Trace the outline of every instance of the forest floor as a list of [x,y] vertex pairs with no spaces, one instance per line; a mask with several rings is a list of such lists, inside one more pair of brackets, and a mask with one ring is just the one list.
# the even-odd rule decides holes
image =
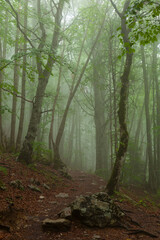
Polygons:
[[[0,172],[0,239],[9,240],[95,240],[129,240],[140,239],[144,240],[151,239],[160,239],[160,199],[158,200],[145,191],[139,188],[122,188],[115,201],[126,214],[133,224],[134,231],[131,231],[125,227],[109,227],[101,229],[95,228],[89,228],[77,221],[73,222],[72,225],[71,230],[67,232],[43,232],[42,225],[43,220],[47,218],[56,219],[58,213],[74,200],[78,196],[82,194],[84,195],[99,192],[103,190],[106,184],[104,180],[97,176],[79,171],[69,171],[72,177],[72,181],[63,177],[51,167],[38,164],[39,165],[31,165],[28,167],[15,161],[15,157],[8,154],[3,154],[0,158],[0,166],[7,168],[7,173]],[[56,196],[60,193],[65,193],[60,197]],[[32,189],[36,186],[39,189]]]

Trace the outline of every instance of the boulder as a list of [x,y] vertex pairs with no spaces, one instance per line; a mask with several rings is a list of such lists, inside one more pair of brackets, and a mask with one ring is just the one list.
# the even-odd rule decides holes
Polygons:
[[[120,219],[124,214],[121,210],[113,201],[108,195],[108,194],[104,192],[99,193],[85,196],[81,196],[77,198],[74,202],[72,202],[70,206],[71,210],[71,214],[72,218],[75,218],[80,220],[80,221],[88,226],[93,227],[98,227],[102,228],[108,226],[113,226],[117,225]],[[60,216],[65,216],[65,208],[64,211],[62,211]]]
[[46,231],[62,231],[60,232],[64,231],[68,231],[70,229],[71,225],[71,221],[70,221],[66,219],[61,219],[63,218],[55,220],[49,219],[45,219],[42,224],[43,229]]

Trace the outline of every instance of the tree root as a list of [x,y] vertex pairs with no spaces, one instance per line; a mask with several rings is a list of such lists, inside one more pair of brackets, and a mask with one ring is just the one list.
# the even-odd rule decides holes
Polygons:
[[132,231],[128,233],[129,235],[134,234],[143,234],[149,236],[153,238],[158,238],[158,236],[149,232],[145,230],[139,229],[134,229],[136,230],[132,229],[129,229],[131,230],[127,229],[128,231]]

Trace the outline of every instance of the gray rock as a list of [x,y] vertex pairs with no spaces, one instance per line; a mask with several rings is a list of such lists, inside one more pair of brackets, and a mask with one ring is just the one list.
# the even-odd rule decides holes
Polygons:
[[60,194],[56,195],[56,198],[68,198],[70,196],[66,193],[58,193]]
[[43,186],[45,189],[50,190],[50,187],[46,184],[44,182]]
[[29,188],[34,191],[42,193],[41,192],[41,190],[36,186],[32,184],[27,186],[29,187]]
[[49,219],[45,219],[42,224],[42,226],[44,230],[55,231],[68,231],[70,229],[71,225],[71,221],[70,221],[66,219],[59,219],[55,220]]
[[10,184],[12,186],[15,188],[17,188],[21,190],[24,190],[24,186],[22,185],[22,181],[17,179],[18,180],[11,181]]
[[71,205],[71,214],[73,218],[77,218],[78,219],[83,223],[91,227],[98,227],[102,228],[108,226],[113,226],[117,224],[120,219],[124,214],[120,209],[109,197],[107,193],[101,192],[96,194],[85,196],[81,196],[76,199]]
[[71,214],[71,207],[65,207],[67,208],[63,209],[63,211],[58,214],[60,218],[64,218],[71,219],[72,215]]

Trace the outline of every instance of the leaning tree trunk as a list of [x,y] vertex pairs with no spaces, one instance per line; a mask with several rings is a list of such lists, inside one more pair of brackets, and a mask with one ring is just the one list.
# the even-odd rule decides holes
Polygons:
[[[35,140],[37,134],[38,128],[39,122],[40,124],[41,114],[42,103],[44,96],[45,90],[50,76],[52,71],[52,68],[55,62],[55,60],[53,57],[56,53],[58,46],[60,30],[60,28],[62,12],[64,4],[64,0],[60,0],[57,9],[55,16],[55,26],[52,39],[51,48],[51,50],[50,48],[52,54],[49,54],[47,62],[44,69],[43,68],[43,64],[41,61],[41,57],[40,52],[37,56],[37,68],[39,76],[38,79],[38,84],[35,98],[35,102],[34,102],[27,134],[24,141],[22,148],[19,155],[18,160],[24,162],[28,164],[30,163],[32,159],[33,149],[33,144]],[[41,29],[42,33],[41,41],[38,47],[38,51],[40,51],[44,47],[46,39],[46,35],[44,25],[41,21],[41,17],[40,0],[38,0],[38,13],[40,29]]]
[[120,129],[120,135],[119,146],[118,150],[116,154],[116,159],[110,179],[106,187],[106,191],[111,195],[117,190],[119,190],[119,185],[122,166],[124,157],[127,150],[128,144],[128,138],[129,138],[127,129],[126,120],[126,112],[128,96],[129,86],[129,75],[132,63],[133,53],[131,50],[131,46],[128,35],[129,34],[129,30],[127,28],[126,23],[125,12],[129,5],[130,1],[131,0],[127,0],[124,5],[123,11],[121,14],[117,9],[117,8],[113,2],[111,0],[112,4],[117,12],[121,19],[121,30],[123,38],[124,45],[126,50],[126,57],[124,69],[123,73],[121,77],[121,84],[120,97],[118,114]]

